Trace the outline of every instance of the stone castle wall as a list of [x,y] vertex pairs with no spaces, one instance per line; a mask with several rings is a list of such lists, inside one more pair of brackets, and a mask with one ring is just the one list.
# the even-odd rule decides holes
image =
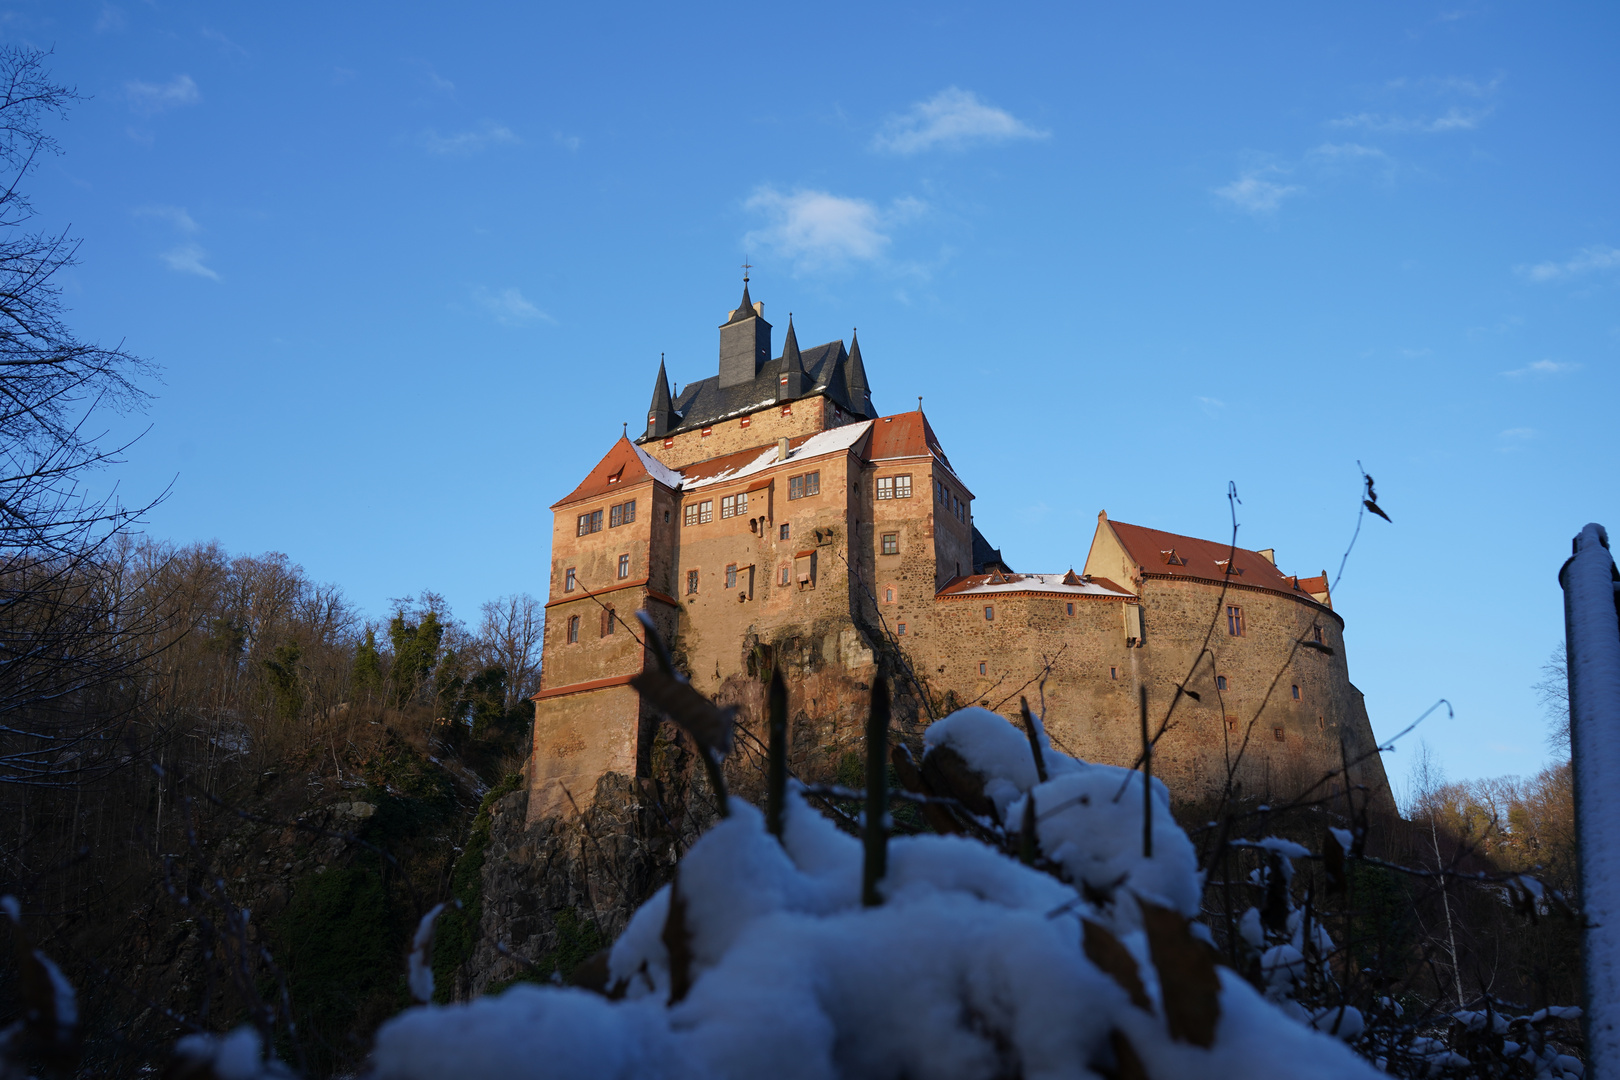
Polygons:
[[745,450],[765,447],[784,437],[793,438],[812,434],[853,421],[824,396],[817,395],[782,405],[770,405],[746,416],[717,422],[707,428],[681,432],[670,436],[638,440],[643,450],[667,466],[675,468]]
[[[1155,771],[1182,800],[1219,794],[1231,768],[1243,791],[1269,798],[1298,792],[1341,766],[1341,741],[1352,759],[1372,754],[1355,775],[1391,804],[1361,696],[1349,680],[1339,616],[1305,596],[1234,584],[1223,597],[1220,583],[1149,575],[1103,543],[1092,552],[1128,597],[1041,592],[940,594],[940,587],[972,569],[972,511],[960,518],[935,498],[936,478],[964,499],[968,492],[933,456],[871,462],[859,441],[852,449],[783,464],[749,476],[676,493],[650,480],[620,492],[559,509],[553,536],[553,600],[547,611],[545,685],[580,690],[538,700],[530,817],[567,810],[559,785],[585,791],[603,771],[643,776],[656,719],[643,714],[625,681],[647,661],[633,636],[601,633],[600,599],[625,618],[645,604],[699,691],[742,708],[746,724],[762,715],[765,673],[777,663],[788,677],[795,761],[820,779],[856,739],[879,656],[906,660],[924,687],[896,709],[903,726],[955,705],[985,704],[1014,719],[1021,692],[1039,709],[1043,667],[1047,727],[1057,747],[1084,759],[1130,766],[1142,750],[1138,686],[1147,686],[1149,725],[1157,730],[1180,685],[1187,690],[1155,752]],[[730,420],[701,444],[680,435],[671,462],[700,444],[704,457],[769,444],[774,416],[804,433],[822,428],[826,415],[784,417],[774,408],[757,414],[747,430]],[[577,513],[633,496],[650,508],[634,525],[577,538]],[[605,596],[571,598],[561,592],[567,566],[595,588],[616,573],[617,557],[631,553],[630,585]],[[878,500],[876,478],[910,475],[911,498]],[[813,470],[821,475],[818,495],[788,500],[788,479]],[[723,519],[721,499],[747,491],[747,512]],[[684,506],[712,501],[710,521],[686,525]],[[1227,634],[1227,605],[1242,608],[1243,635]],[[581,616],[580,641],[564,640],[569,615]],[[798,581],[804,558],[813,558],[813,580]],[[1195,665],[1208,637],[1210,655]]]

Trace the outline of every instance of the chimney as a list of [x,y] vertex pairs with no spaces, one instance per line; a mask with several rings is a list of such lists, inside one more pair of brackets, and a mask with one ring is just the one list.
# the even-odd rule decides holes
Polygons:
[[786,436],[778,440],[778,461],[784,461],[788,459],[789,455],[789,440]]
[[1274,566],[1276,565],[1275,554],[1275,549],[1270,548],[1260,550],[1256,552]]

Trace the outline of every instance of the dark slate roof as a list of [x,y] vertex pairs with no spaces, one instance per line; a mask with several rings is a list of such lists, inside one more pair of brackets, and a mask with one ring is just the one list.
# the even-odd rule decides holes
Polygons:
[[982,574],[991,569],[998,569],[1006,574],[1012,572],[1003,559],[1000,550],[992,547],[975,525],[972,534],[972,560],[975,574]]
[[[764,365],[754,381],[721,388],[718,374],[685,386],[675,399],[674,408],[677,415],[668,432],[672,435],[757,411],[777,402],[778,377],[782,369],[782,356]],[[843,360],[848,356],[841,340],[801,350],[802,366],[807,375],[805,392],[790,400],[825,395],[847,413],[859,417],[867,416],[864,405],[851,403],[843,374]]]
[[739,306],[733,312],[725,325],[740,322],[753,317],[759,317],[764,321],[754,308],[750,296],[746,281]]

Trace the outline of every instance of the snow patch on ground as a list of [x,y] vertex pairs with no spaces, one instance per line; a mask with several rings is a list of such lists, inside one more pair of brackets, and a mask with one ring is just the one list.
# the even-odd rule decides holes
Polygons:
[[[967,708],[930,727],[927,745],[952,747],[980,774],[1005,821],[1020,821],[1024,800],[1034,799],[1041,849],[1062,867],[1066,882],[967,838],[929,835],[891,839],[881,907],[860,906],[862,846],[791,792],[781,841],[767,833],[760,812],[740,800],[682,859],[677,879],[642,906],[610,953],[609,972],[619,1000],[580,989],[524,985],[463,1005],[413,1008],[386,1024],[378,1035],[373,1067],[379,1080],[440,1080],[450,1077],[752,1078],[918,1077],[965,1080],[1015,1074],[1030,1078],[1081,1078],[1119,1069],[1116,1053],[1134,1053],[1154,1080],[1216,1076],[1370,1078],[1379,1074],[1330,1035],[1332,1018],[1294,1020],[1228,970],[1209,982],[1220,1008],[1209,1047],[1172,1037],[1139,899],[1190,917],[1198,911],[1199,883],[1192,846],[1170,818],[1168,792],[1156,781],[1151,789],[1153,857],[1141,856],[1144,802],[1139,773],[1082,762],[1042,747],[1050,779],[1039,782],[1026,736],[988,710]],[[1104,969],[1089,958],[1082,916],[1125,946]],[[1134,1004],[1121,964],[1136,967],[1139,1004]],[[1081,881],[1111,898],[1081,896]]]

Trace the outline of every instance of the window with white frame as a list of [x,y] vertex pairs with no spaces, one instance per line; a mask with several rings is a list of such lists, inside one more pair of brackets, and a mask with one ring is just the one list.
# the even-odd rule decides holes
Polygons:
[[789,478],[789,499],[792,500],[819,495],[819,471]]

